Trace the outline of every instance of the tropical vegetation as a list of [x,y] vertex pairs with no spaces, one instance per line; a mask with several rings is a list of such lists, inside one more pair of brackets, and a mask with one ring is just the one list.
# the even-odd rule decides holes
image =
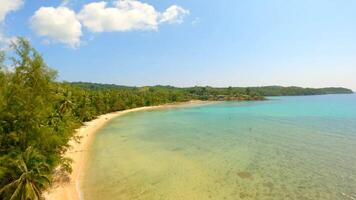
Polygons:
[[291,95],[304,94],[349,93],[350,91],[342,88],[314,89],[271,87],[246,88],[236,87],[221,88],[205,87],[198,87],[180,88],[168,86],[138,87],[132,87],[104,84],[77,82],[73,83],[57,81],[57,73],[46,65],[40,53],[35,50],[25,38],[19,38],[16,43],[11,44],[12,50],[10,58],[6,59],[4,52],[0,52],[0,199],[11,199],[30,200],[41,199],[42,193],[52,182],[54,172],[60,170],[67,173],[71,171],[69,159],[63,157],[64,153],[68,148],[68,142],[73,136],[74,130],[80,126],[83,122],[91,120],[97,116],[105,113],[139,107],[194,100],[263,100],[265,95]]

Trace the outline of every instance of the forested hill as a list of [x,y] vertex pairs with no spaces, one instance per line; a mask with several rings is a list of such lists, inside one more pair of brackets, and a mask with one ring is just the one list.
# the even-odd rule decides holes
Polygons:
[[[110,85],[79,83],[65,83],[56,81],[56,72],[47,66],[40,53],[35,50],[25,38],[19,38],[12,46],[11,57],[6,57],[5,53],[0,51],[0,200],[19,199],[42,199],[42,191],[49,187],[53,179],[53,174],[65,174],[71,171],[71,161],[63,156],[68,149],[68,142],[73,136],[74,130],[79,127],[83,122],[91,120],[97,116],[106,113],[144,106],[148,106],[187,101],[196,99],[207,100],[259,100],[264,98],[248,90],[239,92],[233,90],[202,88],[178,88],[162,86],[150,87],[129,87]],[[8,69],[5,60],[9,60],[10,67]]]
[[270,86],[267,86],[263,87],[252,87],[251,90],[261,95],[266,96],[287,96],[308,95],[314,95],[335,94],[351,94],[354,92],[351,90],[346,88],[338,87],[318,88],[308,88],[296,87],[292,86],[292,87],[271,86]]
[[339,94],[350,94],[354,92],[349,89],[340,87],[318,88],[305,88],[292,86],[290,87],[274,86],[252,87],[236,87],[216,88],[207,86],[205,87],[195,86],[197,87],[187,87],[183,88],[170,86],[148,86],[142,87],[126,86],[111,84],[90,83],[86,82],[72,82],[71,85],[79,87],[84,89],[95,90],[117,90],[140,91],[144,90],[157,91],[166,91],[177,92],[183,94],[188,98],[192,98],[204,100],[218,100],[219,98],[223,100],[243,100],[244,95],[247,101],[248,100],[254,97],[256,100],[261,98],[263,96],[286,96],[309,95]]
[[[73,136],[74,130],[79,127],[83,122],[91,120],[97,116],[106,113],[138,107],[155,105],[193,100],[263,100],[263,96],[282,95],[295,95],[341,93],[348,93],[352,91],[341,88],[307,89],[292,87],[288,88],[276,87],[254,87],[250,88],[234,87],[223,88],[201,87],[178,88],[169,86],[139,87],[130,87],[104,84],[88,83],[66,83],[56,81],[56,72],[47,66],[40,53],[35,50],[25,38],[19,38],[16,43],[12,44],[12,57],[6,57],[4,52],[0,52],[0,199],[41,199],[42,191],[49,187],[53,179],[53,174],[65,174],[71,171],[71,161],[63,156],[68,149],[68,142]],[[6,59],[12,61],[9,70],[4,63]]]

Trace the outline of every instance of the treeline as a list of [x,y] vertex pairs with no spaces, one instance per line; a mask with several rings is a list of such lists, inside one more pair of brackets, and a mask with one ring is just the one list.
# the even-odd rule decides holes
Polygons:
[[41,194],[44,189],[49,186],[55,167],[60,166],[65,171],[70,171],[70,161],[60,155],[66,151],[67,144],[72,135],[74,129],[80,125],[80,118],[84,118],[79,110],[82,108],[73,102],[70,88],[55,82],[56,75],[55,71],[49,69],[38,52],[33,49],[26,40],[20,38],[17,42],[12,45],[14,57],[11,57],[12,64],[10,68],[6,69],[3,63],[5,56],[1,52],[0,89],[0,199],[40,199]]
[[314,88],[290,87],[274,86],[252,87],[236,87],[216,88],[208,86],[204,87],[199,86],[182,88],[170,86],[162,86],[140,87],[136,87],[124,86],[112,84],[105,84],[82,82],[71,82],[70,85],[85,89],[97,91],[103,91],[107,90],[116,91],[120,93],[126,91],[130,91],[136,93],[142,91],[149,91],[154,92],[169,93],[174,100],[189,100],[193,99],[202,100],[222,100],[227,101],[232,100],[263,100],[267,96],[286,96],[309,95],[341,94],[350,94],[354,92],[349,89],[340,87],[320,88]]
[[309,95],[313,95],[336,94],[350,94],[354,92],[350,89],[342,88],[313,88],[291,87],[274,86],[254,87],[238,87],[216,88],[210,87],[197,87],[183,88],[191,94],[199,98],[204,98],[209,100],[213,100],[215,99],[220,100],[216,97],[226,97],[221,100],[258,100],[263,99],[267,96],[286,96]]
[[[56,82],[56,72],[48,67],[38,52],[32,48],[27,40],[20,38],[12,46],[13,51],[9,68],[4,65],[5,57],[4,53],[0,51],[0,199],[22,199],[27,200],[40,199],[42,192],[51,184],[55,170],[65,174],[71,171],[71,161],[63,156],[68,147],[68,142],[73,136],[74,130],[80,126],[83,122],[91,120],[101,114],[138,107],[155,105],[193,100],[263,100],[263,95],[278,95],[295,94],[294,90],[287,90],[292,92],[285,93],[284,89],[262,88],[241,88],[233,87],[223,88],[201,87],[179,88],[168,86],[140,87],[129,87],[106,84],[86,83],[79,82],[75,83]],[[337,93],[345,90],[335,89],[330,89],[326,91]],[[303,90],[297,90],[298,94],[310,94]]]
[[312,88],[292,87],[271,86],[267,86],[263,87],[254,87],[250,88],[251,90],[252,91],[257,93],[263,96],[287,96],[308,95],[316,95],[335,94],[349,94],[353,93],[353,91],[349,89],[340,87],[318,88]]
[[[168,102],[158,102],[161,103],[166,103],[178,101],[197,100],[227,100],[262,100],[265,98],[258,93],[247,88],[231,88],[233,87],[225,88],[201,87],[192,87],[182,88],[170,86],[160,86],[162,85],[154,86],[136,87],[124,86],[112,84],[105,84],[82,82],[73,82],[69,85],[83,89],[94,91],[110,91],[116,93],[123,93],[127,92],[135,94],[150,94],[143,96],[159,97],[159,99],[166,99]],[[151,101],[147,102],[150,103]],[[163,97],[166,96],[166,98]]]
[[[5,56],[3,52],[0,53],[0,199],[40,199],[42,192],[51,184],[54,172],[67,173],[71,172],[71,161],[63,156],[68,147],[68,142],[73,136],[74,130],[80,126],[83,122],[91,120],[101,114],[133,108],[200,99],[204,100],[212,98],[215,93],[205,88],[196,88],[186,89],[163,86],[147,87],[128,87],[112,85],[85,83],[61,83],[56,81],[57,73],[48,67],[39,53],[23,38],[19,38],[17,42],[12,45],[12,54],[10,67],[4,66]],[[258,98],[244,94],[236,94],[236,96],[242,95],[247,99]]]
[[78,84],[62,83],[56,82],[56,72],[48,67],[38,52],[32,48],[27,40],[20,38],[12,46],[14,56],[10,58],[11,66],[7,69],[4,64],[5,56],[3,52],[0,53],[0,199],[40,199],[43,190],[50,186],[54,173],[58,168],[61,173],[67,173],[71,171],[71,161],[62,156],[67,149],[69,140],[73,137],[74,130],[80,126],[83,122],[91,120],[100,114],[138,107],[185,101],[191,100],[190,96],[180,90],[171,90],[167,88],[152,87],[132,88],[111,87],[107,86],[103,87],[92,85],[88,87]]

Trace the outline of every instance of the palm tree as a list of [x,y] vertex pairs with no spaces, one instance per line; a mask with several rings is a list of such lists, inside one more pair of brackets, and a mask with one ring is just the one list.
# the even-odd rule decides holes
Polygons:
[[68,91],[63,92],[63,98],[60,102],[59,111],[61,115],[65,114],[66,112],[71,110],[73,106],[73,104],[71,100],[70,100],[72,95],[70,91],[66,90]]
[[16,162],[16,165],[20,173],[18,178],[5,186],[0,190],[0,197],[10,200],[37,200],[41,199],[41,190],[45,185],[49,183],[49,178],[42,172],[48,172],[48,167],[43,161],[43,156],[37,151],[31,147],[28,147],[25,152],[21,154]]

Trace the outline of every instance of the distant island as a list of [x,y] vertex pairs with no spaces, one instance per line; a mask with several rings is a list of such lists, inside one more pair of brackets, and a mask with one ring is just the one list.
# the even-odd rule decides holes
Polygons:
[[266,96],[289,95],[347,94],[353,92],[345,88],[327,88],[315,89],[309,88],[272,86],[266,87],[228,87],[224,88],[204,87],[193,87],[181,88],[169,86],[161,86],[131,87],[106,84],[75,82],[58,82],[56,78],[56,72],[48,67],[40,54],[30,44],[25,38],[19,38],[16,43],[11,44],[14,53],[10,58],[12,62],[10,70],[6,69],[5,60],[5,53],[0,51],[0,199],[41,199],[42,192],[48,188],[55,178],[54,174],[60,174],[71,173],[71,160],[65,157],[64,153],[68,150],[70,140],[76,137],[74,133],[84,122],[92,120],[103,114],[136,108],[196,100],[211,101],[232,101],[263,100]]

